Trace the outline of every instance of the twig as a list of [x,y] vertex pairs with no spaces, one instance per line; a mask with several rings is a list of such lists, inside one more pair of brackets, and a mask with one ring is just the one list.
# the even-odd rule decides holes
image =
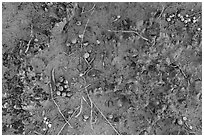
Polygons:
[[[93,122],[92,124],[93,116],[93,103],[88,93],[87,95],[89,99],[91,104],[90,103],[91,107],[90,105],[91,109],[90,116],[91,116],[90,121],[91,128],[93,131],[93,124],[92,126]],[[84,98],[83,96],[84,100],[86,99]]]
[[104,115],[102,112],[92,100],[87,92],[87,95],[92,105],[94,105],[96,108],[100,113],[103,117],[114,130],[119,136],[120,134],[117,130],[110,122]]
[[92,126],[93,122],[92,124],[93,116],[93,102],[91,100],[91,114],[90,123],[92,131],[93,129],[93,124]]
[[92,10],[95,8],[95,3],[94,5],[90,10],[86,11],[83,10],[85,9],[83,5],[83,8],[81,14],[83,14]]
[[33,25],[31,25],[31,31],[30,35],[31,39],[29,41],[27,45],[27,47],[25,51],[25,53],[27,53],[30,47],[30,43],[33,37]]
[[[82,45],[84,37],[86,30],[87,27],[90,19],[89,17],[85,25],[85,27],[82,34],[81,41],[81,51],[82,49]],[[91,14],[92,15],[94,11],[94,9]]]
[[67,124],[68,123],[65,123],[57,134],[58,135],[59,135]]
[[32,131],[38,135],[42,135],[42,134],[36,131]]
[[[80,107],[77,107],[73,114],[71,116],[68,120],[68,122],[71,120],[75,113],[79,108]],[[60,130],[57,135],[59,135],[62,131],[64,128],[68,123],[65,123]]]
[[83,107],[83,100],[81,98],[81,104],[79,113],[74,117],[76,118],[81,114]]

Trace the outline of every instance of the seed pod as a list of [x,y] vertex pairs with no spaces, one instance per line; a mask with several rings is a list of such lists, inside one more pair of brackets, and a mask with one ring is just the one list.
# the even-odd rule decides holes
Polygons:
[[63,91],[63,86],[59,86],[58,90],[59,88],[59,91]]
[[55,93],[59,96],[61,96],[61,92],[59,91],[58,91]]
[[69,86],[68,85],[64,85],[64,87],[66,90]]
[[66,95],[66,92],[62,92],[62,97],[66,97],[67,93]]

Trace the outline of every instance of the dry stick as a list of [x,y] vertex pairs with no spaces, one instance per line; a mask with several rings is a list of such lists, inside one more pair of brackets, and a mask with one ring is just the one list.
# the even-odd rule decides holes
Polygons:
[[59,135],[67,124],[68,123],[64,123],[64,124],[60,130],[57,134],[58,135]]
[[33,37],[33,25],[31,25],[31,32],[30,36],[31,38],[28,43],[27,46],[26,51],[25,49],[25,53],[27,53],[30,47],[30,43]]
[[[93,101],[91,101],[96,108],[101,114],[103,117],[114,130],[116,133],[120,135],[120,134],[117,130],[110,122],[104,115],[102,112],[96,105]],[[89,98],[90,100],[92,99],[90,98]]]
[[[62,113],[59,106],[58,105],[55,101],[53,97],[53,91],[51,83],[48,85],[50,85],[51,97],[52,100],[56,106],[59,112],[67,124],[69,124],[70,127],[73,128],[69,122],[67,121],[65,117]],[[55,72],[54,67],[51,71],[51,76],[52,80],[54,80],[54,70]],[[54,82],[55,81],[53,81],[53,82]]]
[[38,135],[44,135],[36,131],[32,131]]
[[[86,30],[87,27],[90,19],[89,17],[86,23],[85,27],[82,34],[81,43],[81,51],[82,49],[82,45],[84,37]],[[94,11],[94,9],[91,14],[92,15]]]
[[[83,100],[87,103],[87,106],[88,104],[91,109],[91,106],[88,102],[84,97],[85,96],[82,96]],[[97,115],[97,114],[94,110],[93,113]]]
[[75,118],[79,116],[81,114],[83,107],[83,102],[81,98],[81,104],[79,113],[75,116]]
[[95,8],[95,3],[94,5],[90,10],[86,11],[84,11],[84,5],[83,7],[81,15],[82,14],[83,14],[92,10]]
[[93,124],[92,126],[93,122],[92,124],[93,115],[92,112],[93,114],[93,103],[91,101],[91,114],[90,123],[92,131],[93,129]]
[[[93,103],[91,99],[90,98],[89,94],[87,94],[88,97],[90,101],[91,105],[91,109],[90,116],[91,116],[90,121],[91,128],[93,131],[92,119],[93,121],[93,114],[92,116],[93,110]],[[84,100],[86,99],[84,98],[83,96]],[[86,89],[86,91],[87,91],[87,90]]]

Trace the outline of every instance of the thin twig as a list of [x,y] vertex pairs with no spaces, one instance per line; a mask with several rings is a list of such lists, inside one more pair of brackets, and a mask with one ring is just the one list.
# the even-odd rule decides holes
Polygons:
[[25,51],[25,53],[27,53],[30,47],[31,40],[32,40],[34,36],[33,35],[33,25],[31,25],[31,31],[30,35],[31,39],[29,41],[27,45],[27,47]]
[[83,8],[81,14],[83,14],[87,12],[89,12],[95,8],[95,3],[94,5],[90,10],[86,11],[83,10],[85,9],[83,5]]
[[68,123],[65,123],[57,134],[58,135],[59,135],[67,124]]
[[87,95],[89,99],[93,106],[94,105],[96,108],[100,113],[103,117],[114,130],[119,136],[120,134],[117,130],[110,122],[105,116],[102,112],[92,100],[87,92]]
[[93,103],[88,93],[87,95],[90,101],[91,105],[91,110],[90,114],[91,112],[90,117],[91,115],[90,122],[91,128],[93,131],[92,119],[93,121],[93,114],[92,116],[93,110]]
[[[82,34],[81,43],[81,49],[82,51],[82,46],[84,37],[86,30],[87,27],[90,19],[89,17],[85,25],[85,27]],[[94,9],[91,14],[92,15],[94,11]]]
[[[71,120],[75,113],[79,108],[78,106],[76,109],[68,120],[68,122]],[[65,123],[60,130],[57,135],[59,135],[63,129],[68,123]]]
[[81,98],[81,104],[79,113],[75,116],[75,118],[79,116],[81,114],[83,107],[83,100]]

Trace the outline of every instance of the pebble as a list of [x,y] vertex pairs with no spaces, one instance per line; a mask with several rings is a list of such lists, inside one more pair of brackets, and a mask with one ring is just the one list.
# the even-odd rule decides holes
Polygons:
[[179,126],[180,125],[184,124],[183,123],[183,122],[180,118],[178,121]]
[[87,115],[83,115],[83,118],[85,121],[88,120],[89,116]]
[[183,119],[185,122],[187,119],[187,117],[184,116]]
[[64,80],[64,84],[68,84],[68,80]]
[[72,44],[76,44],[77,40],[76,38],[75,38],[71,40]]
[[112,113],[111,115],[110,113],[108,116],[109,119],[112,119],[113,117]]
[[89,53],[85,53],[84,56],[84,58],[88,58],[89,57]]
[[51,128],[52,124],[51,125],[49,122],[48,127]]
[[42,118],[45,120],[47,120],[47,117]]
[[65,94],[68,96],[66,97],[71,97],[72,95],[73,94],[69,92]]

